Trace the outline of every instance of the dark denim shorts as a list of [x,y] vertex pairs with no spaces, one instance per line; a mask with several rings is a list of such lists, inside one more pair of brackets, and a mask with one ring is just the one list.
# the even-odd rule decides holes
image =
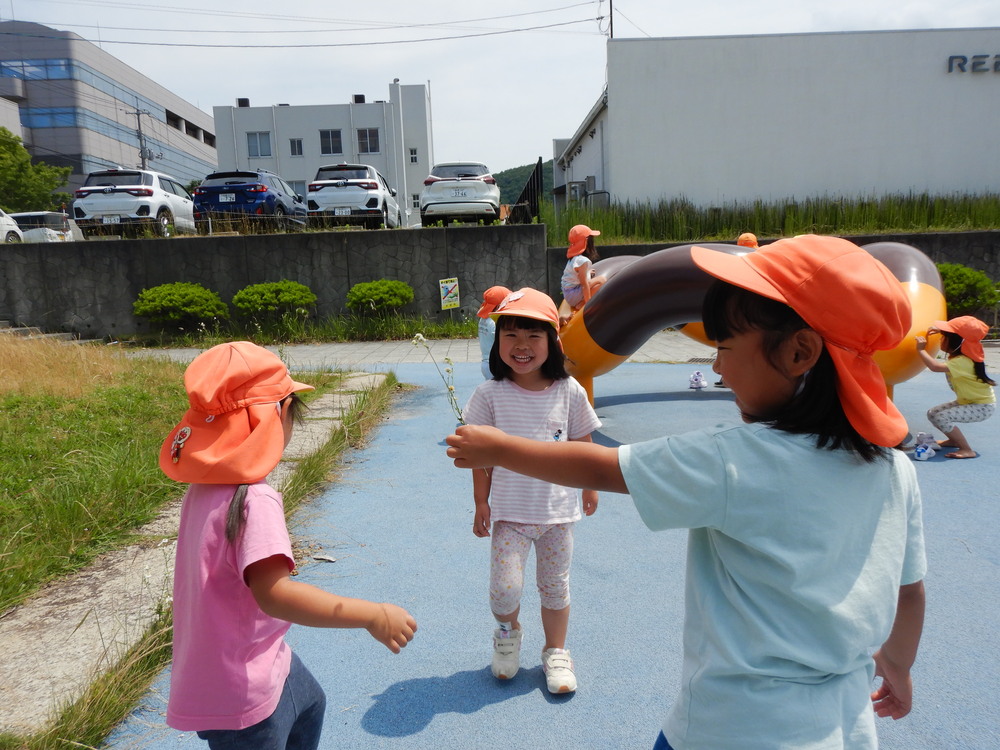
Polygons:
[[198,737],[207,741],[211,750],[244,750],[249,747],[258,750],[317,750],[322,729],[326,702],[325,694],[319,684],[293,652],[289,672],[278,704],[271,716],[256,724],[240,730],[207,730],[198,732]]

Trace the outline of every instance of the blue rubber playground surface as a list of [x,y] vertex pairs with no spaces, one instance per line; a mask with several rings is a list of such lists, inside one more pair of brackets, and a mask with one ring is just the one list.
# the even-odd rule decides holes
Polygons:
[[[537,593],[529,576],[521,614],[525,630],[521,670],[514,680],[499,682],[490,675],[492,618],[487,595],[489,541],[472,536],[471,478],[447,460],[443,439],[456,425],[433,364],[400,364],[392,368],[402,382],[418,386],[401,396],[366,448],[349,454],[339,476],[326,492],[299,512],[291,528],[299,541],[300,579],[345,595],[390,601],[408,608],[420,625],[416,639],[396,656],[361,631],[316,630],[294,626],[288,641],[324,687],[328,702],[322,749],[403,748],[651,748],[679,683],[686,531],[648,532],[626,495],[602,494],[597,513],[577,524],[569,640],[580,685],[576,695],[549,696],[538,661],[542,643]],[[937,456],[916,466],[923,491],[928,558],[927,618],[915,675],[915,710],[900,722],[878,720],[882,748],[891,750],[1000,748],[1000,724],[995,717],[1000,696],[1000,539],[997,510],[1000,485],[1000,423],[995,419],[965,430],[980,458],[958,461]],[[605,425],[594,439],[609,446],[739,421],[730,392],[724,389],[688,390],[688,379],[696,364],[627,364],[595,380],[596,411]],[[109,741],[109,747],[165,749],[206,747],[193,733],[175,732],[163,724],[169,676],[165,673]],[[923,414],[931,406],[951,398],[944,376],[926,372],[896,388],[896,401],[914,432],[931,430]],[[455,386],[462,403],[481,380],[478,363],[455,364]],[[334,556],[336,562],[315,562],[314,555]]]

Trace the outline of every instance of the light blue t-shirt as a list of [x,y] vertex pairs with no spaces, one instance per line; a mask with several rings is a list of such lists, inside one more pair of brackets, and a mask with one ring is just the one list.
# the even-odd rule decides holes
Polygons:
[[870,749],[877,747],[870,695],[874,670],[871,654],[888,638],[895,614],[899,586],[922,580],[926,570],[919,489],[911,461],[899,451],[889,451],[889,460],[867,464],[846,451],[816,449],[814,436],[794,435],[758,424],[663,438],[620,448],[619,462],[627,487],[644,522],[651,529],[688,528],[684,662],[680,693],[662,729],[676,750]]

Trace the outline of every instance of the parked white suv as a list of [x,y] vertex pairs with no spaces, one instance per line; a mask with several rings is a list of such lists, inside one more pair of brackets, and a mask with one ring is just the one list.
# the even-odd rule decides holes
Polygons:
[[419,199],[422,224],[425,226],[440,222],[446,225],[452,220],[482,222],[490,225],[500,218],[500,192],[490,171],[484,164],[473,162],[453,162],[435,165],[426,179]]
[[74,237],[73,224],[66,213],[51,211],[37,211],[35,212],[22,212],[9,214],[23,231],[23,242],[56,242],[73,241],[81,238],[78,228]]
[[7,243],[21,242],[23,238],[23,233],[16,221],[0,208],[0,241]]
[[362,224],[369,228],[392,228],[402,225],[401,213],[396,198],[397,191],[389,186],[384,177],[372,166],[361,164],[336,164],[319,167],[314,180],[309,183],[307,201],[309,220],[311,224]]
[[157,236],[168,237],[172,231],[195,233],[192,197],[181,183],[168,175],[153,171],[137,169],[114,168],[90,173],[81,188],[76,190],[73,205],[74,219],[85,237],[95,234],[113,234],[140,233],[145,229],[151,229]]

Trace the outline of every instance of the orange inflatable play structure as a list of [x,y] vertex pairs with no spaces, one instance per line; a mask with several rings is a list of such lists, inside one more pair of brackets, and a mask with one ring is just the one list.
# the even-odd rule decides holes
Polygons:
[[[700,321],[702,300],[713,278],[696,267],[691,258],[690,248],[695,245],[740,255],[749,251],[747,247],[718,243],[694,243],[657,251],[645,256],[615,256],[594,263],[595,272],[605,276],[607,281],[589,301],[559,332],[568,363],[568,370],[586,389],[593,404],[593,379],[610,371],[629,358],[656,332],[669,327],[677,328],[690,337],[711,346]],[[891,271],[904,287],[912,307],[912,328],[896,349],[876,353],[875,358],[889,388],[913,377],[925,368],[915,349],[914,337],[926,335],[927,328],[935,321],[948,318],[940,276],[934,263],[918,249],[902,243],[880,242],[862,246]]]

